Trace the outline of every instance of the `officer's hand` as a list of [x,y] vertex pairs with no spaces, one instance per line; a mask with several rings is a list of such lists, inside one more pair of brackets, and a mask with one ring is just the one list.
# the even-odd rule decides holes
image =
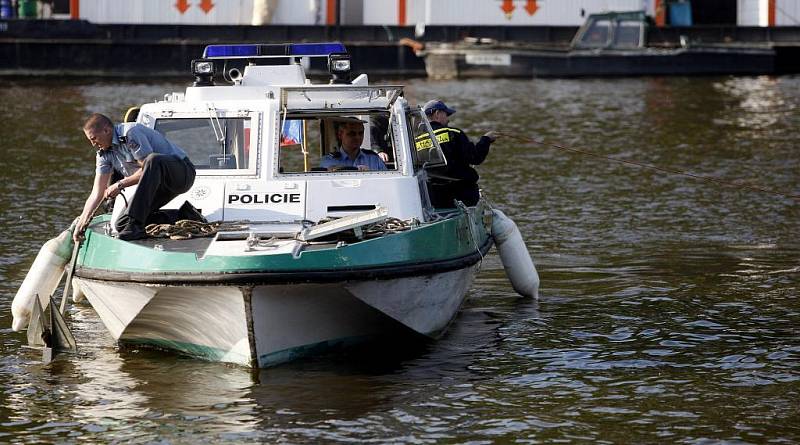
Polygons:
[[116,196],[120,193],[121,189],[119,183],[115,183],[105,189],[104,193],[104,197],[105,199],[117,197]]
[[380,158],[384,163],[388,162],[388,154],[384,152],[379,152],[378,155]]
[[78,223],[75,228],[73,232],[72,238],[75,243],[79,243],[85,238],[84,234],[86,227],[84,223]]
[[493,130],[487,132],[482,136],[489,138],[490,142],[494,142],[497,138],[497,133]]

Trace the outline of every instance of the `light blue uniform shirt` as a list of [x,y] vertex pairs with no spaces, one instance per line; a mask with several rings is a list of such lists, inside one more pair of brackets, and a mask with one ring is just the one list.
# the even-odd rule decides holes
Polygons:
[[377,154],[369,150],[361,149],[358,155],[355,159],[350,159],[345,151],[341,147],[337,153],[329,154],[323,157],[319,165],[324,168],[329,168],[335,166],[345,166],[356,167],[360,165],[365,165],[370,170],[379,171],[383,171],[387,170],[386,166]]
[[119,171],[127,178],[139,169],[138,161],[143,161],[150,153],[156,153],[174,156],[179,159],[187,158],[186,152],[169,141],[159,132],[143,125],[135,123],[123,123],[115,125],[111,148],[97,151],[96,164],[96,173],[101,174],[111,173],[115,169]]

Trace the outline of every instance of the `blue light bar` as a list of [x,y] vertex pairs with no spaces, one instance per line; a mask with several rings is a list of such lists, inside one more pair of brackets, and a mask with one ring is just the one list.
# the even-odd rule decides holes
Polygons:
[[339,42],[324,42],[326,43],[278,44],[242,44],[220,45],[210,45],[205,48],[203,58],[213,59],[248,58],[302,57],[326,57],[331,54],[336,53],[347,53],[345,46]]
[[315,43],[293,44],[289,44],[289,52],[295,56],[327,56],[334,53],[346,53],[347,51],[344,45],[338,42],[330,42],[326,43]]
[[210,45],[205,48],[203,58],[215,58],[228,57],[232,58],[245,57],[252,57],[260,55],[258,45],[251,44],[249,45]]

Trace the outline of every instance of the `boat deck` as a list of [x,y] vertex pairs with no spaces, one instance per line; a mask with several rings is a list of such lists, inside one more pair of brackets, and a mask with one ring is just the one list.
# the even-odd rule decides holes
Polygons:
[[[239,227],[235,230],[227,231],[220,231],[214,235],[184,239],[173,239],[166,237],[151,237],[130,241],[134,245],[167,252],[182,253],[194,253],[198,258],[210,254],[216,254],[252,252],[257,254],[271,251],[275,253],[309,251],[331,248],[342,244],[353,244],[375,237],[373,236],[359,237],[351,230],[341,232],[327,237],[312,241],[302,241],[295,238],[296,232],[286,231],[286,224],[260,224],[256,223],[249,227]],[[106,234],[106,220],[91,224],[88,229],[97,233]]]

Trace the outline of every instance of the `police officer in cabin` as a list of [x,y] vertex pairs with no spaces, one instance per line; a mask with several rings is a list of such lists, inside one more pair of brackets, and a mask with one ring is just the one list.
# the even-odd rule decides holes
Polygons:
[[[183,150],[172,143],[157,131],[136,123],[113,124],[107,116],[95,112],[88,118],[83,127],[84,133],[93,146],[97,148],[95,178],[92,191],[86,201],[74,235],[75,241],[79,240],[95,209],[102,199],[116,197],[124,188],[138,184],[138,188],[128,204],[127,209],[117,222],[118,238],[124,240],[134,240],[146,237],[144,225],[155,222],[162,223],[170,221],[157,220],[154,212],[177,196],[189,190],[195,180],[195,168]],[[177,214],[180,219],[198,219],[202,216],[187,201]],[[109,186],[109,181],[114,170],[122,175],[122,179]]]
[[343,167],[354,167],[361,171],[375,170],[379,171],[388,170],[380,156],[372,150],[360,148],[364,138],[364,125],[362,121],[354,119],[349,121],[335,123],[336,135],[340,145],[335,152],[329,154],[323,157],[321,161],[320,166],[329,170],[335,171]]
[[493,130],[485,133],[476,144],[472,143],[468,137],[462,130],[448,125],[450,116],[456,111],[440,100],[436,99],[427,102],[423,108],[434,132],[436,138],[447,160],[447,166],[433,168],[428,171],[431,177],[429,189],[433,206],[449,208],[454,206],[454,200],[458,200],[469,206],[474,206],[480,198],[479,189],[477,183],[479,176],[477,172],[471,165],[481,164],[487,156],[490,148],[490,144],[496,140],[496,134]]

